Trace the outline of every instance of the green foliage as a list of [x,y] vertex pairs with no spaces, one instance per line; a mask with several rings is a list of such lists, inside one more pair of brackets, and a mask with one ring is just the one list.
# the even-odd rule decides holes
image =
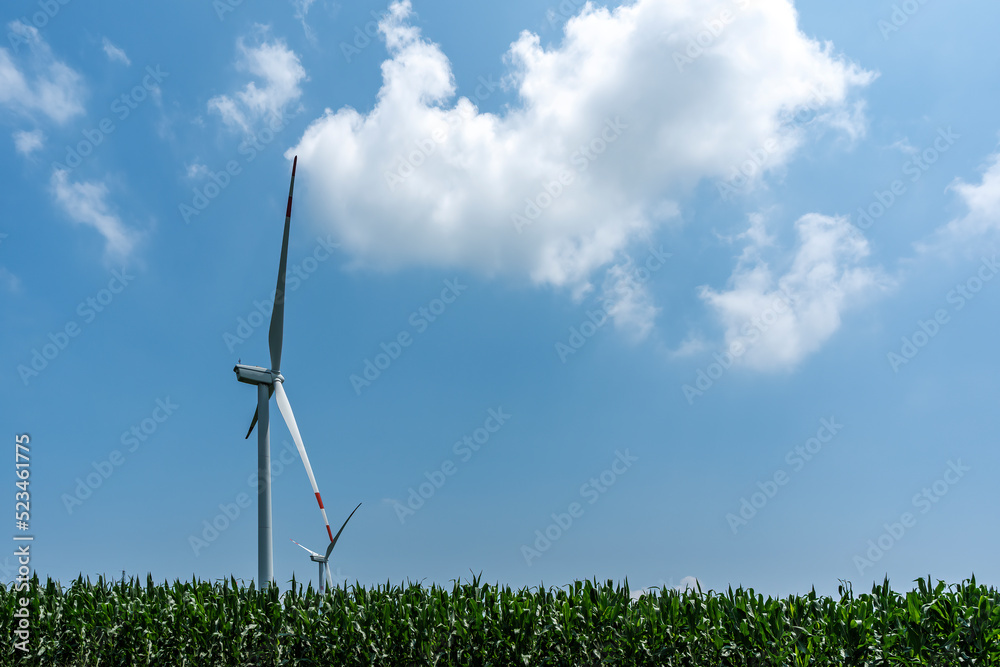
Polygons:
[[76,667],[127,665],[368,665],[546,665],[793,666],[1000,665],[1000,594],[971,580],[950,587],[919,578],[917,590],[902,594],[891,591],[887,581],[856,597],[849,585],[839,587],[840,600],[810,594],[774,600],[741,588],[720,593],[663,589],[632,599],[627,584],[577,582],[566,588],[513,589],[480,583],[479,577],[449,588],[419,585],[333,588],[322,595],[293,581],[289,592],[240,586],[235,579],[212,583],[193,581],[158,585],[151,580],[96,581],[78,579],[65,589],[50,579],[42,586],[36,577],[26,592],[0,586],[0,633],[13,638],[19,598],[27,598],[30,610],[30,653],[17,652],[9,639],[0,651],[0,665],[72,665]]

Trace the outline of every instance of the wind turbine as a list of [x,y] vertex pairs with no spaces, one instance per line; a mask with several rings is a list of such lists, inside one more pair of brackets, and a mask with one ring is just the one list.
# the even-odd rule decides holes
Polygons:
[[238,381],[257,386],[257,408],[246,436],[248,439],[258,421],[258,587],[269,585],[273,580],[273,565],[269,428],[269,402],[271,394],[275,394],[279,410],[291,434],[303,463],[324,520],[330,541],[334,540],[314,475],[291,407],[283,387],[284,378],[280,372],[281,351],[282,347],[286,268],[293,189],[297,159],[297,155],[294,159],[288,198],[276,288],[268,339],[271,365],[270,369],[238,363],[234,368]]
[[309,553],[311,561],[319,563],[319,592],[321,595],[324,591],[324,574],[327,574],[327,581],[332,581],[332,574],[329,567],[329,558],[343,530],[350,519],[360,506],[360,502],[355,509],[348,517],[338,532],[329,545],[326,550],[325,555],[321,555],[311,550],[294,540],[291,541]]

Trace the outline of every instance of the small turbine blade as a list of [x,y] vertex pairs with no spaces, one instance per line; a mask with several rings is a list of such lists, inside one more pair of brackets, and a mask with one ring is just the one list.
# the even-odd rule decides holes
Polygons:
[[312,555],[319,557],[321,557],[321,555],[309,549],[303,545],[292,539],[291,541],[302,548],[306,551]]
[[325,555],[326,559],[328,560],[340,536],[350,519],[361,505],[360,502],[345,521],[336,535],[331,541],[330,545],[327,548]]

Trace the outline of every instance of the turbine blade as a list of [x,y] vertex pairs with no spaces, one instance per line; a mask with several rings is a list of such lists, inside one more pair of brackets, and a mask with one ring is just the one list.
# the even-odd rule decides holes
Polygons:
[[350,519],[361,505],[360,502],[345,521],[336,535],[332,540],[326,551],[325,556],[328,560],[333,549],[338,541],[340,536],[347,524]]
[[333,579],[332,574],[330,570],[328,562],[324,564],[325,566],[327,575],[326,580],[327,587],[330,587]]
[[251,423],[246,436],[245,439],[248,439],[253,431],[258,421],[258,408],[255,408]]
[[291,541],[302,548],[306,551],[312,555],[319,557],[322,557],[317,553],[309,549],[303,545],[294,540],[289,540]]
[[334,541],[329,523],[316,481],[298,428],[289,402],[280,381],[274,383],[277,404],[280,412],[286,423],[292,436],[303,463],[324,520],[330,539]]
[[[250,427],[245,438],[248,439],[253,432],[254,428],[258,421],[258,415],[259,405],[255,410],[251,423]],[[273,386],[269,386],[269,399],[273,394]]]
[[271,363],[271,370],[276,372],[280,370],[280,364],[283,334],[283,324],[285,289],[285,280],[292,200],[295,173],[297,162],[297,155],[293,161],[293,166],[286,212],[276,289],[269,331],[269,344]]

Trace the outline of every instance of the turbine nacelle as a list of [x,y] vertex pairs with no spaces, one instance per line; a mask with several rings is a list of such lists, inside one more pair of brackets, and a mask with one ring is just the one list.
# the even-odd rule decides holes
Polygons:
[[283,382],[284,379],[280,372],[274,371],[261,367],[238,364],[233,369],[237,376],[238,381],[243,383],[255,385],[266,385],[271,386],[276,382]]

